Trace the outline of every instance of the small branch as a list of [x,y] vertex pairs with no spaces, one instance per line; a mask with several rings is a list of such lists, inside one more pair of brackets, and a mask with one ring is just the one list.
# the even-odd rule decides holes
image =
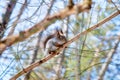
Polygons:
[[36,67],[42,64],[43,63],[44,63],[49,60],[57,54],[51,54],[49,55],[43,59],[41,59],[41,60],[37,62],[32,64],[26,68],[21,71],[10,79],[11,80],[15,80],[19,77],[25,73],[26,73]]
[[99,23],[91,27],[85,31],[84,31],[81,33],[80,33],[73,38],[63,45],[63,47],[62,47],[55,51],[57,52],[54,53],[49,55],[43,59],[35,63],[34,63],[26,68],[22,71],[21,71],[10,79],[11,80],[16,80],[17,78],[25,73],[26,73],[36,67],[40,65],[53,57],[58,53],[61,51],[67,46],[71,43],[78,39],[80,39],[78,38],[82,35],[84,35],[93,30],[97,28],[106,22],[110,20],[119,14],[119,12],[116,12],[114,13],[108,17],[99,22],[97,22]]
[[4,15],[3,14],[3,19],[1,24],[0,22],[0,38],[1,40],[4,34],[4,32],[10,19],[10,17],[15,7],[17,0],[10,0],[10,2],[8,3],[6,11]]
[[9,33],[8,32],[8,36],[12,35],[14,32],[16,25],[17,27],[18,21],[23,13],[24,10],[27,4],[27,0],[25,0],[21,8],[20,9],[19,13],[16,20],[13,22],[12,27]]
[[[36,57],[37,59],[37,54],[40,47],[39,46],[41,37],[40,39],[40,37],[41,33],[39,33],[37,42],[35,46],[35,50],[33,51],[33,55],[32,60],[30,64],[31,64],[35,63]],[[29,80],[31,72],[30,70],[26,75],[24,79],[25,80]]]
[[55,1],[56,0],[52,0],[49,8],[46,15],[48,16],[51,12],[51,8],[52,8]]
[[56,20],[63,19],[66,17],[72,15],[70,14],[75,14],[76,12],[76,7],[78,11],[79,9],[79,13],[90,9],[91,7],[92,0],[84,0],[84,2],[82,3],[77,4],[72,7],[74,8],[68,9],[67,7],[59,12],[54,14],[55,15],[51,15],[47,17],[40,22],[29,29],[24,31],[22,31],[17,35],[8,36],[8,37],[0,41],[0,54],[2,54],[2,53],[6,48],[7,47],[8,47],[18,42],[23,41],[32,35],[38,32],[38,31],[42,31],[47,28],[50,24],[54,23]]
[[103,80],[103,76],[104,76],[106,70],[107,70],[109,63],[110,63],[113,56],[116,51],[116,49],[117,49],[120,42],[120,37],[119,35],[119,39],[116,43],[113,49],[111,49],[111,50],[108,54],[106,59],[106,63],[103,64],[99,73],[99,75],[97,79],[98,80]]
[[[86,33],[90,32],[99,27],[103,24],[110,20],[118,15],[119,15],[119,11],[118,11],[116,12],[115,12],[108,17],[102,20],[96,24],[84,31],[78,34],[73,38],[70,40],[65,44],[64,43],[64,47],[69,45],[71,43],[78,39],[80,39],[78,38],[82,35],[88,34]],[[62,49],[61,48],[61,50],[62,50]]]
[[[95,49],[95,54],[92,56],[94,56],[91,61],[90,63],[90,67],[91,66],[95,64],[97,63],[95,62],[98,62],[100,51],[100,49],[98,48]],[[88,76],[86,80],[91,80],[91,78],[92,66],[88,71]]]

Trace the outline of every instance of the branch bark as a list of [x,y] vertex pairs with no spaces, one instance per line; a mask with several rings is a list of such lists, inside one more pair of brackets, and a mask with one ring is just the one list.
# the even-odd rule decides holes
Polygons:
[[55,51],[57,52],[54,53],[49,55],[43,59],[38,61],[38,62],[32,64],[23,70],[21,71],[10,79],[11,80],[16,80],[17,78],[25,73],[26,73],[36,67],[40,65],[49,60],[56,55],[58,54],[56,53],[59,53],[61,51],[67,46],[71,43],[78,39],[80,39],[78,38],[82,35],[84,35],[93,30],[97,28],[106,22],[110,20],[116,16],[119,15],[119,11],[116,12],[112,14],[108,17],[102,20],[95,25],[94,25],[85,31],[84,31],[81,33],[80,33],[73,38],[63,45],[63,47],[62,47]]
[[17,35],[8,36],[8,37],[0,41],[0,54],[2,54],[2,53],[6,48],[7,47],[8,47],[18,42],[23,41],[33,34],[39,32],[37,31],[41,31],[45,29],[51,24],[55,22],[56,20],[63,19],[66,17],[72,15],[70,14],[74,14],[82,12],[90,9],[91,8],[92,0],[84,0],[83,3],[80,3],[75,5],[70,9],[67,7],[59,12],[54,14],[55,15],[50,15],[48,16],[40,22],[35,25],[31,28],[27,30],[23,31],[22,31]]

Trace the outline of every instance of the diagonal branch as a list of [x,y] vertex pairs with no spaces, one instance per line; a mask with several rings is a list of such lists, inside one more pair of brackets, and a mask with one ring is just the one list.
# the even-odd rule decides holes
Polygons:
[[98,80],[103,80],[103,76],[104,76],[106,70],[107,70],[109,63],[110,63],[113,56],[116,51],[117,47],[118,48],[120,41],[120,35],[119,38],[115,45],[113,49],[111,49],[111,50],[108,54],[106,60],[107,61],[103,64],[99,73],[99,75],[97,79]]
[[0,38],[1,40],[4,34],[4,32],[7,27],[7,25],[10,19],[10,17],[15,7],[17,0],[10,0],[10,1],[7,6],[5,14],[3,15],[3,19],[1,24],[0,22]]
[[113,18],[120,14],[118,10],[117,12],[115,12],[108,17],[100,21],[96,24],[84,31],[78,34],[73,38],[67,42],[64,46],[68,46],[68,45],[76,40],[82,35],[84,35],[88,33],[89,32],[90,32],[99,27]]
[[21,8],[20,9],[18,16],[17,14],[17,19],[13,22],[12,27],[9,33],[8,32],[8,36],[12,35],[14,32],[16,25],[17,27],[18,21],[23,13],[23,12],[27,5],[27,0],[25,0]]
[[25,73],[26,73],[36,67],[43,63],[44,63],[56,55],[57,54],[51,54],[49,55],[43,59],[40,60],[35,63],[32,64],[26,68],[21,71],[10,79],[11,80],[15,80],[19,77]]
[[51,54],[46,57],[45,58],[40,60],[37,62],[32,64],[23,70],[21,71],[10,79],[11,80],[16,80],[17,78],[25,73],[26,73],[36,67],[40,65],[49,60],[56,55],[58,54],[56,53],[59,53],[61,51],[67,46],[71,43],[78,39],[80,39],[78,38],[82,35],[84,35],[93,30],[99,27],[106,22],[110,20],[118,15],[119,15],[119,11],[117,12],[116,12],[112,14],[108,17],[102,20],[95,25],[94,25],[85,31],[84,31],[81,33],[80,33],[73,38],[63,45],[64,46],[60,48],[53,54]]
[[59,12],[52,15],[47,16],[47,17],[40,22],[35,25],[29,29],[24,31],[22,31],[17,35],[8,36],[7,38],[0,41],[0,54],[2,54],[2,53],[6,48],[7,47],[8,47],[18,42],[23,41],[29,37],[33,34],[38,33],[36,32],[41,31],[45,29],[51,24],[55,22],[56,20],[63,19],[66,17],[71,15],[72,14],[80,13],[84,11],[89,10],[91,8],[92,0],[84,0],[83,3],[80,3],[75,5],[70,9],[67,7]]

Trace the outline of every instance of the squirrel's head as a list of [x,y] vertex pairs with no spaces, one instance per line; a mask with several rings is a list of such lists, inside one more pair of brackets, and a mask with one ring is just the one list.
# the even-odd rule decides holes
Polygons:
[[59,41],[64,43],[67,42],[66,36],[65,35],[62,30],[63,29],[57,29],[57,31],[56,36]]

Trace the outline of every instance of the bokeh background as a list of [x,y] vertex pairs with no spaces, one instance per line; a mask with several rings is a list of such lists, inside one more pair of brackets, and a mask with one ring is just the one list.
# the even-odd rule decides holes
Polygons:
[[[18,78],[18,80],[100,80],[114,80],[120,80],[120,43],[119,45],[120,39],[120,15],[118,15],[98,28],[84,35],[81,35],[79,39],[70,44],[64,51],[62,51],[60,55],[58,55],[45,63],[33,69],[33,70],[26,74]],[[8,36],[17,34],[21,31],[27,30],[37,23],[43,19],[44,19],[47,14],[52,15],[54,15],[54,13],[58,12],[63,9],[68,5],[68,0],[0,0],[0,39],[2,39]],[[24,41],[15,44],[7,48],[0,56],[0,80],[8,80],[20,71],[30,65],[30,64],[43,58],[43,53],[39,47],[40,37],[40,33],[42,32],[38,32],[30,37]],[[119,11],[120,7],[120,0],[93,0],[91,9],[87,12],[83,12],[79,14],[69,16],[64,19],[60,20],[58,20],[54,23],[48,27],[47,31],[49,31],[49,28],[53,28],[57,26],[61,27],[61,28],[65,29],[66,35],[68,40],[69,40],[74,37],[78,34],[84,31],[97,23],[107,17],[108,17],[115,12]],[[73,0],[74,4],[80,3],[83,1],[81,0]],[[4,30],[2,27],[4,27],[5,26]]]

